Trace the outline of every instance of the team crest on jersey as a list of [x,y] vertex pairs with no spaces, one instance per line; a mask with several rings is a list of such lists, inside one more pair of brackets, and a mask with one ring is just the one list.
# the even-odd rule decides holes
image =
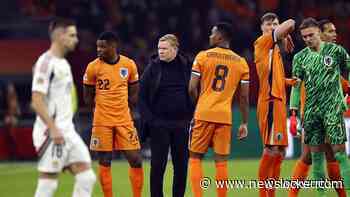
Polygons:
[[120,75],[123,79],[127,78],[128,74],[128,69],[123,67],[124,68],[120,68]]
[[276,136],[277,140],[277,141],[281,141],[283,138],[283,136],[281,132],[278,132]]
[[91,147],[93,148],[97,148],[99,146],[100,142],[98,138],[93,137],[91,140]]
[[52,165],[54,168],[58,168],[59,166],[59,161],[58,160],[54,160],[52,161]]
[[323,60],[324,64],[328,67],[332,67],[331,66],[333,62],[333,58],[330,56],[326,55]]

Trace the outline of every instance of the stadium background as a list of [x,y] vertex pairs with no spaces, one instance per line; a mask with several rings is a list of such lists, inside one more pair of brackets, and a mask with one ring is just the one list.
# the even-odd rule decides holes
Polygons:
[[[242,171],[250,171],[247,176],[256,177],[258,158],[261,153],[261,146],[260,137],[257,127],[255,110],[258,86],[255,68],[253,61],[253,42],[261,34],[259,22],[260,15],[268,11],[276,12],[280,17],[280,21],[290,18],[295,19],[298,25],[303,17],[311,16],[320,19],[329,19],[336,25],[338,34],[338,42],[348,50],[350,46],[350,1],[344,0],[324,0],[320,1],[312,0],[195,0],[76,0],[2,0],[0,4],[0,122],[0,161],[5,161],[0,164],[0,196],[9,196],[4,192],[11,181],[4,185],[4,176],[16,177],[17,173],[5,174],[1,171],[10,172],[13,168],[24,169],[32,169],[32,177],[26,179],[32,182],[33,188],[27,192],[34,191],[35,183],[35,164],[22,161],[35,161],[35,154],[31,142],[31,128],[34,121],[34,114],[30,108],[31,80],[32,67],[37,58],[49,45],[47,33],[48,22],[55,16],[63,16],[73,18],[77,23],[79,30],[79,45],[76,51],[69,55],[68,59],[71,64],[79,99],[78,112],[76,119],[79,130],[86,141],[88,141],[91,118],[82,100],[82,84],[81,80],[87,63],[96,57],[95,41],[99,33],[105,30],[109,30],[117,32],[121,38],[121,53],[135,59],[141,75],[146,66],[149,57],[156,52],[157,41],[160,36],[166,33],[174,33],[180,38],[180,49],[193,57],[199,51],[208,47],[208,38],[211,25],[222,20],[231,22],[234,26],[235,32],[232,48],[247,59],[250,66],[251,78],[250,97],[251,109],[249,127],[249,137],[244,143],[233,140],[232,151],[232,158],[238,161],[234,165]],[[13,128],[5,128],[4,119],[9,107],[9,100],[17,99],[11,93],[8,99],[7,89],[10,85],[14,85],[17,94],[18,108],[18,124]],[[288,176],[295,161],[291,160],[284,164],[282,175]],[[299,34],[294,32],[293,36],[296,46],[296,51],[303,47]],[[285,56],[285,64],[288,77],[290,71],[290,64],[291,56]],[[235,112],[234,121],[234,137],[239,119]],[[295,140],[295,156],[299,156],[298,140]],[[246,166],[252,165],[253,170],[237,166],[240,164]],[[123,161],[115,165],[127,167]],[[28,196],[23,193],[14,196]]]

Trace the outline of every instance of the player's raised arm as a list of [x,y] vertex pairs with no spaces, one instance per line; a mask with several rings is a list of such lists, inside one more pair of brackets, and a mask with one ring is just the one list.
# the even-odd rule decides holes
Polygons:
[[287,37],[290,33],[294,31],[295,27],[295,21],[293,19],[289,19],[278,25],[274,31],[274,37],[275,41],[281,40]]

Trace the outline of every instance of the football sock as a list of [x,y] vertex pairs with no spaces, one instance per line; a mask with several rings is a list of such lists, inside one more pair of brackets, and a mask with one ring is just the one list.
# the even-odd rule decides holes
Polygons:
[[104,195],[104,197],[113,197],[112,185],[112,181],[111,168],[112,167],[108,166],[99,165],[99,179]]
[[335,155],[336,160],[339,162],[341,177],[342,175],[344,186],[342,187],[344,187],[346,191],[346,195],[349,196],[350,196],[350,167],[347,156],[345,152],[339,152],[335,153]]
[[[264,181],[269,178],[270,175],[272,175],[273,156],[267,153],[263,152],[262,159],[261,157],[259,168],[259,179],[260,181]],[[268,189],[266,188],[259,188],[259,196],[262,197],[267,197],[267,193]]]
[[91,197],[92,195],[93,188],[96,180],[96,177],[92,169],[90,169],[79,173],[75,175],[75,182],[73,192],[73,197]]
[[[298,180],[303,181],[307,178],[310,165],[309,165],[305,163],[301,160],[299,159],[296,163],[295,167],[294,168],[292,176],[292,180]],[[290,188],[288,195],[290,197],[297,197],[300,188]]]
[[[325,156],[324,152],[311,152],[312,162],[312,171],[313,179],[317,181],[324,180],[325,180],[324,161]],[[325,188],[318,187],[317,189],[316,187],[317,195],[319,197],[324,197],[325,195]]]
[[[272,166],[273,168],[271,173],[271,177],[275,180],[278,180],[280,176],[281,166],[283,160],[283,156],[279,153],[278,153],[274,156],[273,157],[273,162]],[[271,197],[275,197],[275,192],[276,188],[271,188],[269,189],[268,190],[268,196]]]
[[189,161],[189,167],[191,183],[192,191],[194,197],[201,197],[203,196],[202,191],[202,187],[201,189],[200,183],[203,178],[203,176],[201,160],[196,158],[190,158]]
[[[340,172],[340,167],[338,162],[336,161],[332,162],[327,162],[327,169],[329,178],[333,181],[337,181],[342,180],[342,178]],[[335,189],[338,195],[338,197],[346,197],[346,194],[344,188],[336,188],[335,186]]]
[[[216,180],[225,181],[228,179],[228,174],[227,161],[220,161],[222,162],[217,162],[215,163],[216,169]],[[227,195],[227,189],[226,184],[223,184],[223,188],[221,188],[217,187],[217,196],[220,197],[226,197]]]
[[143,170],[142,166],[141,168],[131,168],[130,166],[129,171],[129,178],[132,186],[133,196],[134,197],[140,197],[142,196],[142,192],[144,177]]

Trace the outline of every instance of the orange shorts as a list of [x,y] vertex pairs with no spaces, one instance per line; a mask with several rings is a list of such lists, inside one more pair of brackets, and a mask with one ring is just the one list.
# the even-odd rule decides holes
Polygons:
[[231,146],[231,131],[232,125],[216,123],[198,120],[195,120],[193,128],[191,128],[189,140],[189,150],[196,153],[203,153],[203,154],[207,152],[209,147],[212,147],[215,153],[223,155],[229,155]]
[[136,128],[132,125],[124,125],[120,126],[93,126],[92,133],[90,145],[90,149],[94,151],[101,151],[124,150],[140,150],[140,145]]
[[262,139],[263,145],[273,145],[288,146],[287,125],[287,111],[285,101],[274,99],[270,101],[258,101],[257,110],[257,116],[259,128]]

